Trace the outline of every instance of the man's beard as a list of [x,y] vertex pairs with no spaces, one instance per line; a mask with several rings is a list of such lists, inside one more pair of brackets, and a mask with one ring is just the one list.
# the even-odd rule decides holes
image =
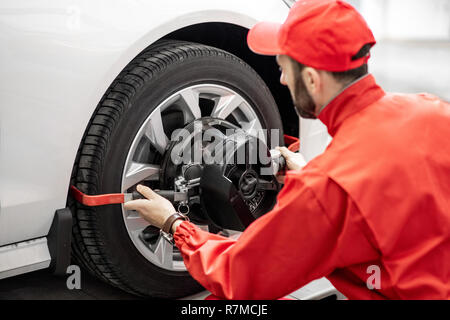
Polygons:
[[295,109],[298,115],[304,118],[311,119],[316,119],[317,117],[315,113],[315,109],[316,107],[314,102],[311,96],[308,92],[303,80],[300,75],[296,77],[295,84],[295,90],[292,95],[292,97]]

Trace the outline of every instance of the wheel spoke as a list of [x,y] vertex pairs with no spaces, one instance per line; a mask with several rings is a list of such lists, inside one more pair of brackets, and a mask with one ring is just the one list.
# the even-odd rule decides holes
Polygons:
[[199,104],[199,93],[193,89],[192,88],[188,88],[180,92],[180,95],[182,99],[185,103],[187,107],[188,108],[183,108],[183,111],[185,123],[201,118],[201,110]]
[[256,119],[253,119],[248,122],[241,122],[239,123],[241,127],[245,132],[249,134],[256,135],[258,130],[262,129],[259,119],[255,118]]
[[138,234],[148,226],[149,224],[147,221],[140,216],[138,216],[132,213],[130,213],[126,218],[126,225],[129,231],[133,233],[134,234]]
[[131,162],[127,171],[123,179],[122,186],[123,184],[123,190],[126,190],[138,183],[145,180],[159,180],[160,166],[158,165],[148,164],[135,162]]
[[161,114],[160,108],[157,108],[152,114],[146,128],[145,134],[155,148],[162,154],[163,154],[167,145],[169,140],[164,131]]
[[211,116],[219,118],[225,119],[240,105],[244,102],[244,99],[238,95],[234,94],[230,94],[232,95],[228,95],[220,97],[216,105],[211,113]]
[[173,245],[164,238],[165,237],[160,236],[157,241],[157,245],[154,251],[154,253],[156,257],[162,266],[166,268],[172,268],[173,264]]

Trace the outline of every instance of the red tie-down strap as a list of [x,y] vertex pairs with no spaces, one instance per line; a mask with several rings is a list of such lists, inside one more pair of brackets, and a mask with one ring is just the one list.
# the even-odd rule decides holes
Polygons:
[[84,205],[89,206],[98,206],[112,204],[117,204],[124,203],[124,193],[106,194],[93,196],[84,194],[74,186],[70,186],[70,190],[72,195],[76,201]]
[[297,152],[299,150],[300,146],[300,142],[299,138],[298,138],[288,135],[285,134],[284,137],[284,142],[287,147],[288,145],[288,149],[293,152]]

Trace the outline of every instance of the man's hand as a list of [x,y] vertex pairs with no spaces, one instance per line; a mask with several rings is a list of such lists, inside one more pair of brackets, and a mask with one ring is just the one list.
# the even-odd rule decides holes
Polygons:
[[[286,170],[299,170],[305,166],[306,162],[303,156],[299,153],[295,153],[291,151],[285,147],[276,147],[275,149],[279,151],[286,161]],[[277,175],[277,179],[279,183],[284,183],[285,176],[283,175]]]
[[289,170],[299,170],[305,166],[307,164],[303,156],[299,153],[295,153],[291,151],[285,147],[276,147],[275,149],[279,151],[286,161],[286,169]]
[[162,228],[162,227],[169,216],[176,212],[176,211],[171,202],[156,193],[146,186],[138,185],[136,190],[148,199],[140,199],[127,202],[123,205],[126,210],[134,210],[138,211],[143,218],[152,225],[158,228]]

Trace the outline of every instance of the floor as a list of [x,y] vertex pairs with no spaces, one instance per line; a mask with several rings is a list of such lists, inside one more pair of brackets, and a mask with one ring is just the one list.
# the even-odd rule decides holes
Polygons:
[[36,299],[49,300],[95,300],[99,299],[114,300],[124,300],[137,299],[137,297],[107,284],[88,274],[87,272],[81,271],[81,289],[77,289],[69,290],[66,285],[67,277],[59,277],[53,276],[48,270],[41,270],[5,279],[0,280],[0,300],[17,300],[28,299],[32,300]]
[[[392,42],[386,41],[379,43],[373,48],[369,68],[376,78],[378,82],[386,91],[403,92],[428,92],[450,101],[450,42]],[[80,290],[68,290],[66,284],[66,278],[59,278],[52,276],[47,270],[43,270],[6,279],[0,280],[0,299],[122,299],[136,299],[136,297],[108,285],[100,281],[84,272],[82,277]],[[312,297],[313,293],[327,290],[327,284],[319,281],[294,293],[291,297],[295,299],[306,299]],[[189,298],[201,299],[206,295],[203,293]]]
[[[1,280],[0,281],[0,300],[134,300],[140,298],[125,292],[109,285],[88,274],[89,273],[81,269],[81,282],[80,289],[75,289],[69,290],[67,284],[68,277],[57,277],[53,275],[47,270],[41,270]],[[340,299],[345,298],[332,287],[328,280],[323,278],[312,282],[306,286],[286,297],[295,300],[303,300],[320,299],[333,296]],[[183,298],[190,300],[202,300],[211,293],[204,291],[197,294]]]

